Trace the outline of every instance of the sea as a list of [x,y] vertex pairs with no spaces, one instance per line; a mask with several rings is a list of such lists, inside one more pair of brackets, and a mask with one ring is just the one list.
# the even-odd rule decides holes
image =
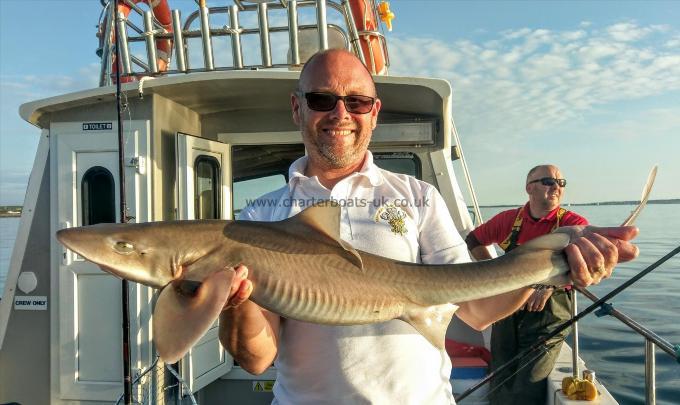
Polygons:
[[[580,355],[621,405],[644,404],[644,338],[613,317],[600,317],[590,314],[579,322]],[[680,256],[676,256],[659,267],[609,301],[613,306],[674,345],[680,345]],[[640,256],[632,262],[620,264],[610,279],[589,288],[594,294],[601,297],[653,263],[680,244],[680,204],[649,204],[635,223],[640,229],[640,234],[635,242],[640,247]],[[680,404],[680,364],[657,348],[656,361],[657,404],[672,405]],[[568,207],[572,210],[584,216],[593,224],[600,226],[617,226],[627,217],[633,205],[589,205]],[[19,218],[0,218],[0,294],[3,290],[12,249],[19,225]],[[507,208],[482,208],[482,216],[486,219]],[[579,296],[579,311],[585,308],[592,302],[584,296]]]

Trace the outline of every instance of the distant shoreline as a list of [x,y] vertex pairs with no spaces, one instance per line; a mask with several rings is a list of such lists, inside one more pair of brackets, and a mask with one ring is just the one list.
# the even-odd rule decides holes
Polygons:
[[[635,205],[639,203],[639,201],[610,201],[608,202],[573,203],[564,205],[567,206],[599,206],[622,205]],[[0,218],[12,218],[21,216],[22,208],[21,206],[0,206]],[[680,198],[676,199],[669,199],[649,200],[647,204],[680,204]],[[518,204],[507,204],[485,205],[480,205],[480,208],[493,208],[516,207],[524,204],[523,202]],[[471,209],[471,206],[467,207]]]
[[20,217],[21,215],[21,213],[12,213],[0,212],[0,218],[5,218]]
[[23,207],[22,206],[10,205],[6,205],[4,206],[0,205],[0,218],[7,217],[20,217],[22,212]]
[[[579,203],[575,203],[565,204],[565,206],[599,206],[622,205],[637,205],[639,202],[639,200],[635,201],[619,201],[599,202]],[[680,204],[680,199],[660,199],[658,200],[649,200],[647,204]],[[525,203],[520,203],[518,204],[509,204],[487,205],[480,205],[480,208],[492,208],[513,207],[517,207]]]

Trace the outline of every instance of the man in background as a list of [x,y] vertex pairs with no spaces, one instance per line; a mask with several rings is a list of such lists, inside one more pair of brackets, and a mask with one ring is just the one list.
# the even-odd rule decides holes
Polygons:
[[[527,175],[525,189],[530,199],[524,206],[499,213],[470,233],[466,239],[468,248],[474,257],[479,260],[492,258],[486,247],[495,243],[507,252],[535,238],[549,233],[561,226],[582,225],[589,224],[584,217],[560,207],[566,181],[557,167],[553,165],[540,165],[531,169]],[[496,369],[555,330],[571,316],[571,300],[566,289],[543,288],[534,290],[519,311],[493,324],[491,343],[492,359],[491,370]],[[520,361],[492,379],[490,400],[493,405],[514,403],[529,404],[545,404],[547,388],[547,378],[561,349],[561,343],[569,333],[569,328],[545,343],[543,354],[527,365]]]

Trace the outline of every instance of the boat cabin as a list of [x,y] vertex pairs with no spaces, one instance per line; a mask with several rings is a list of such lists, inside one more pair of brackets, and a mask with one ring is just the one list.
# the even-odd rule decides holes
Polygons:
[[[143,3],[125,2],[129,16],[107,4],[101,30],[103,38],[119,37],[118,53],[114,41],[103,41],[101,87],[27,103],[21,107],[20,116],[42,130],[26,198],[26,202],[0,310],[1,379],[0,402],[11,401],[27,404],[52,403],[114,403],[123,394],[122,282],[60,245],[53,235],[60,229],[122,220],[120,203],[124,200],[126,221],[139,222],[196,219],[234,219],[247,202],[286,183],[289,164],[306,153],[299,132],[292,120],[290,98],[296,88],[300,65],[317,49],[336,46],[355,51],[375,73],[385,73],[388,66],[387,48],[377,28],[357,26],[347,1],[238,2],[228,7],[200,8],[182,21],[175,10],[171,27],[159,22],[161,10],[142,8]],[[448,82],[437,79],[375,75],[377,90],[383,106],[370,146],[377,164],[389,170],[411,174],[439,188],[461,234],[470,230],[473,224],[454,174],[455,147],[452,143],[451,88]],[[240,368],[219,344],[217,322],[175,366],[159,363],[152,342],[152,312],[158,291],[131,282],[127,291],[133,396],[141,403],[190,403],[195,396],[200,403],[269,404],[275,369],[254,377]],[[251,34],[258,38],[262,58],[248,66],[242,47]],[[174,57],[164,71],[159,69],[160,42],[174,40]],[[219,65],[216,43],[222,39],[232,45],[230,64]],[[271,51],[270,36],[283,31],[288,40],[281,56]],[[308,6],[317,18],[313,25],[297,24],[296,13]],[[272,9],[285,14],[285,27],[270,25]],[[339,13],[342,26],[326,22],[326,11]],[[22,308],[12,305],[23,296],[26,302],[41,301]],[[255,28],[243,28],[238,21],[257,20]],[[25,277],[36,279],[34,288],[23,288]],[[115,72],[115,54],[121,59],[122,71]],[[362,38],[372,48],[365,53],[359,45]],[[141,44],[148,45],[138,54],[131,49]],[[135,27],[134,18],[144,21],[145,28]],[[219,26],[218,19],[231,21],[228,26]]]

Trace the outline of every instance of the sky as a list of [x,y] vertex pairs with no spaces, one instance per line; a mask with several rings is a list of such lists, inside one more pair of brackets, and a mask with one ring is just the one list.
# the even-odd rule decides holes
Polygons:
[[[652,199],[680,198],[680,0],[658,1],[460,1],[392,0],[393,30],[387,34],[391,75],[435,77],[450,81],[453,91],[453,114],[478,199],[483,204],[522,204],[526,199],[524,184],[527,170],[540,163],[558,164],[568,182],[564,203],[575,203],[638,199],[649,170],[656,164],[660,168]],[[21,205],[38,143],[39,130],[18,117],[19,105],[30,101],[98,86],[99,60],[95,53],[98,43],[95,34],[101,8],[99,0],[0,0],[0,205]],[[172,9],[194,10],[194,0],[168,0]],[[208,6],[224,6],[230,0],[207,0]]]

